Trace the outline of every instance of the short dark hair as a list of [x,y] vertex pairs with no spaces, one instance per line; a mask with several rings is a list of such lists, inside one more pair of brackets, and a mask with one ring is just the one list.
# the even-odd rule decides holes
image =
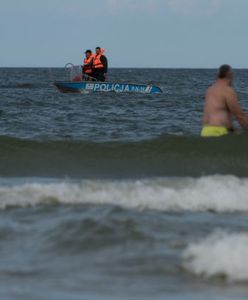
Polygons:
[[101,47],[96,47],[96,49],[101,50]]
[[85,53],[90,53],[91,55],[92,51],[88,49],[88,50],[85,51]]
[[232,70],[232,67],[230,65],[226,64],[225,64],[221,66],[220,67],[218,73],[218,78],[222,79],[227,77],[228,73]]

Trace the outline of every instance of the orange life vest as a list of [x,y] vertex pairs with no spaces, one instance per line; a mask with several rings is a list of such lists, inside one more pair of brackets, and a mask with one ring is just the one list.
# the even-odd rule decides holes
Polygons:
[[105,50],[105,49],[102,48],[100,54],[96,55],[96,53],[93,59],[93,68],[104,68],[104,66],[101,61],[101,59],[100,59],[103,54]]
[[92,72],[92,65],[88,65],[91,63],[92,59],[94,59],[94,55],[92,55],[88,58],[86,58],[84,59],[83,72],[86,74],[91,74]]

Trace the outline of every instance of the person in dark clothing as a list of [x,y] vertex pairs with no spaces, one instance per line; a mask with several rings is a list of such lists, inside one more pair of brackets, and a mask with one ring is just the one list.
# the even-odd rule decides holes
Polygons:
[[102,48],[98,47],[96,47],[96,53],[93,59],[93,63],[92,68],[93,72],[92,73],[92,77],[96,78],[97,81],[105,81],[106,79],[106,75],[108,71],[108,61],[105,55],[103,55],[104,51],[106,51]]

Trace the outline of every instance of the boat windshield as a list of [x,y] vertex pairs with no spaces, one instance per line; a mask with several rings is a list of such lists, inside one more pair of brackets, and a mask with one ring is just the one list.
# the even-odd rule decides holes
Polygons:
[[71,81],[75,81],[76,78],[82,78],[82,67],[79,65],[73,65],[72,63],[68,63],[65,65],[65,69],[69,80]]

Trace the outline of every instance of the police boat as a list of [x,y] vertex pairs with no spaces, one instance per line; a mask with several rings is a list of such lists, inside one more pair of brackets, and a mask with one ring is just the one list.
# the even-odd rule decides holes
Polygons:
[[144,84],[137,84],[118,82],[103,82],[95,81],[95,79],[91,77],[86,75],[82,77],[81,72],[81,66],[75,66],[69,63],[65,67],[66,69],[70,68],[70,81],[54,81],[53,84],[60,92],[67,93],[73,93],[96,92],[106,92],[127,93],[131,93],[154,94],[161,94],[162,90],[158,87],[154,85]]

